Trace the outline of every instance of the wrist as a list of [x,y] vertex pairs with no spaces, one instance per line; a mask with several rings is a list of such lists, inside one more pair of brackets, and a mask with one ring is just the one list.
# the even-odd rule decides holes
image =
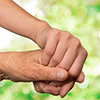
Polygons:
[[[31,38],[33,41],[37,43],[37,44],[40,48],[44,48],[46,41],[45,35],[47,31],[51,29],[51,26],[45,21],[40,20],[38,24],[39,24],[38,27],[36,25],[37,29],[36,33],[33,34],[32,32]],[[34,31],[33,30],[33,32],[34,32]]]

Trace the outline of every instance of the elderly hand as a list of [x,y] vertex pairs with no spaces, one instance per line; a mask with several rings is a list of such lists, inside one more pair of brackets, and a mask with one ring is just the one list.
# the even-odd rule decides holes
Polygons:
[[65,69],[60,68],[46,67],[42,65],[40,65],[41,54],[44,52],[41,50],[35,50],[37,51],[32,51],[16,52],[4,52],[0,53],[0,80],[5,79],[10,79],[11,81],[18,82],[25,82],[42,81],[63,81],[67,79],[68,75],[68,74]]

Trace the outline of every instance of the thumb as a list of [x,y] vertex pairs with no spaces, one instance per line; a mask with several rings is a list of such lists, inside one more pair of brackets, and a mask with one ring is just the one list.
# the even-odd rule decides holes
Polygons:
[[33,77],[34,75],[37,76],[33,78],[36,78],[33,80],[40,81],[65,81],[67,79],[68,75],[67,71],[66,70],[62,68],[48,67],[38,64],[39,65],[36,70],[35,72],[34,70],[34,74]]
[[43,51],[44,50],[37,50],[34,52],[34,56],[33,57],[33,52],[30,52],[30,56],[29,59],[33,61],[34,61],[33,64],[34,67],[31,68],[34,70],[31,70],[33,74],[32,73],[32,77],[33,81],[47,81],[45,80],[50,81],[63,81],[67,79],[68,75],[68,73],[65,69],[61,68],[54,67],[44,66],[41,64],[41,59]]

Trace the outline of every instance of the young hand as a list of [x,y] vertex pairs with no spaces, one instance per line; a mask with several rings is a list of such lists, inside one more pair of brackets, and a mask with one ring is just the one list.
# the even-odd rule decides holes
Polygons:
[[[45,48],[42,56],[42,64],[45,65],[51,66],[54,67],[56,66],[59,67],[66,69],[68,72],[70,77],[70,81],[68,82],[67,83],[65,87],[64,85],[62,88],[64,87],[64,91],[63,89],[61,89],[61,91],[63,90],[64,92],[60,92],[60,94],[62,97],[72,88],[75,81],[73,80],[76,80],[78,82],[83,82],[84,78],[84,73],[81,71],[83,67],[83,65],[87,56],[87,52],[86,51],[81,44],[79,40],[80,39],[78,39],[69,33],[70,32],[65,31],[57,30],[59,29],[48,28],[43,34],[39,40],[39,42],[42,38],[41,45],[42,44],[44,43],[45,44]],[[44,45],[39,46],[42,47],[44,47]],[[71,84],[67,86],[68,83]],[[43,37],[44,37],[46,38],[43,39]],[[42,42],[44,40],[46,41]]]

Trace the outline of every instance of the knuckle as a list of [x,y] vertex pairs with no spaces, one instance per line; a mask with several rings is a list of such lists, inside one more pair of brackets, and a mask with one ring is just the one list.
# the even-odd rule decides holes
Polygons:
[[81,43],[79,39],[77,38],[76,37],[74,42],[76,47],[80,47],[81,45]]
[[34,86],[36,92],[40,92],[39,88],[37,87],[39,86]]
[[55,28],[53,29],[54,33],[59,33],[60,31],[61,30]]
[[49,39],[51,35],[51,38],[53,36],[57,36],[62,32],[58,29],[55,28],[51,29],[51,30],[47,36],[48,36],[48,40]]
[[84,49],[83,50],[83,55],[85,55],[87,57],[88,56],[88,52]]
[[65,44],[69,42],[70,42],[70,41],[72,37],[71,33],[69,32],[63,32],[65,33],[61,35],[64,35],[62,36],[62,40],[64,43]]
[[57,36],[61,33],[60,30],[56,29],[54,29],[52,33],[54,33],[55,36]]
[[65,32],[67,33],[66,38],[66,39],[70,39],[71,37],[71,33],[69,32]]
[[46,48],[48,49],[45,49],[45,53],[50,56],[54,55],[53,54],[53,50],[49,49],[51,48]]
[[62,36],[63,34],[63,40],[65,40],[65,41],[70,39],[72,35],[70,34],[72,33],[65,31],[67,32],[63,32]]
[[36,89],[35,87],[35,91],[37,92],[40,92],[37,87]]
[[52,60],[52,62],[57,63],[61,62],[60,61],[59,57],[53,57]]
[[60,32],[59,31],[60,36],[61,37],[59,37],[61,41],[65,44],[70,40],[72,36],[70,32],[64,31]]
[[74,78],[77,78],[78,74],[76,71],[69,71],[69,75]]
[[66,65],[65,65],[61,63],[57,66],[60,68],[65,68],[63,69],[68,70],[68,66],[66,69]]
[[50,77],[52,73],[52,72],[53,71],[48,69],[47,72],[46,78],[48,79],[52,78]]
[[88,55],[88,53],[83,47],[80,52],[80,54],[84,57],[84,61],[87,57]]

